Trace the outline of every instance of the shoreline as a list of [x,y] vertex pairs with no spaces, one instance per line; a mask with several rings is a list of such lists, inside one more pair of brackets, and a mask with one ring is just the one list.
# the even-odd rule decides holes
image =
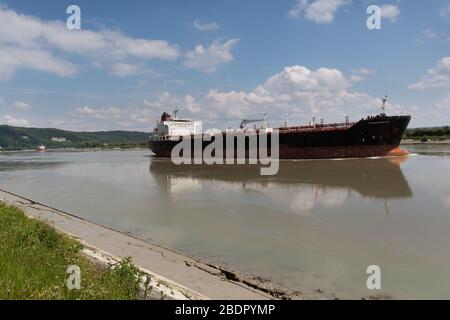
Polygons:
[[450,139],[442,140],[435,140],[425,141],[410,139],[405,139],[401,141],[401,145],[450,145]]
[[328,296],[321,292],[306,296],[299,292],[289,290],[272,283],[268,280],[241,274],[220,266],[213,265],[187,256],[173,250],[97,224],[71,214],[0,189],[0,200],[9,205],[15,206],[23,210],[27,216],[45,223],[53,227],[59,232],[79,241],[83,246],[82,254],[97,264],[104,266],[116,262],[125,257],[130,256],[135,264],[147,275],[153,280],[156,293],[169,299],[182,300],[202,300],[215,299],[234,300],[303,299],[335,299],[334,295]]
[[8,150],[0,150],[0,154],[3,153],[7,154],[8,153],[22,153],[37,152],[35,153],[44,152],[81,152],[104,151],[116,151],[139,150],[150,150],[146,147],[141,147],[138,146],[134,147],[118,147],[86,148],[59,148],[47,149],[42,151],[38,151],[34,149],[30,149]]
[[[99,147],[91,148],[93,147],[85,148],[78,148],[74,147],[68,148],[55,148],[47,149],[43,152],[79,152],[102,151],[116,151],[139,150],[149,150],[149,148],[145,146],[124,146],[122,147],[119,146],[115,147]],[[434,140],[422,141],[419,139],[402,139],[399,145],[450,145],[450,139],[440,140]],[[34,149],[4,150],[0,149],[0,153],[10,153],[33,152],[39,152]]]

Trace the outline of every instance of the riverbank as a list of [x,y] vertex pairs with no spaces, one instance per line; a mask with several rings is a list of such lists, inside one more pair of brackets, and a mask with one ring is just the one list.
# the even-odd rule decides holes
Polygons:
[[[129,259],[125,259],[109,267],[96,265],[82,253],[82,244],[62,234],[58,234],[55,229],[39,221],[26,217],[23,211],[17,208],[0,202],[0,268],[1,272],[0,283],[0,299],[137,299],[140,295],[139,282],[141,275],[137,267],[133,265]],[[71,290],[68,285],[78,286],[76,281],[71,282],[66,272],[76,272],[73,266],[80,269],[80,280],[82,274],[82,287]]]
[[450,145],[450,139],[438,140],[430,140],[424,141],[417,139],[403,139],[401,142],[402,145]]
[[[151,282],[147,285],[152,288],[153,298],[162,297],[169,299],[275,299],[303,298],[300,292],[289,292],[262,279],[247,277],[217,266],[213,266],[185,256],[174,251],[101,226],[62,211],[52,208],[4,191],[0,191],[0,198],[4,204],[17,206],[29,217],[44,222],[66,236],[76,240],[83,246],[82,253],[97,265],[108,265],[116,263],[126,257],[130,257],[137,266],[142,274],[149,277]],[[325,297],[318,293],[318,297]]]
[[130,146],[126,147],[122,146],[123,147],[102,147],[90,148],[92,147],[86,148],[50,148],[43,151],[37,151],[34,149],[28,149],[8,150],[4,150],[0,149],[0,153],[9,154],[15,153],[32,152],[82,152],[101,151],[124,150],[122,151],[137,150],[148,150],[148,147],[144,146]]

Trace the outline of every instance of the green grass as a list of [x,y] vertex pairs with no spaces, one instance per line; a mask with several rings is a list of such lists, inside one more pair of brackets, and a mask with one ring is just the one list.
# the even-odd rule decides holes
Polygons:
[[[20,209],[0,203],[0,299],[139,299],[139,282],[142,275],[137,267],[132,264],[131,259],[127,258],[105,270],[100,269],[79,253],[82,248],[80,243],[56,232],[54,228],[36,220],[28,218]],[[66,270],[69,265],[78,265],[81,270],[81,289],[69,290],[66,285]]]

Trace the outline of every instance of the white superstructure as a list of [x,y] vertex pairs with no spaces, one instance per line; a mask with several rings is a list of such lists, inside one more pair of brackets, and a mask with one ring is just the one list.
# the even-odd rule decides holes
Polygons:
[[171,117],[171,115],[165,112],[162,115],[160,121],[157,121],[157,126],[152,134],[152,138],[157,140],[170,138],[171,137],[176,137],[193,135],[197,135],[202,133],[202,121],[198,121],[187,119],[178,118],[176,115],[178,110],[175,110],[174,118]]

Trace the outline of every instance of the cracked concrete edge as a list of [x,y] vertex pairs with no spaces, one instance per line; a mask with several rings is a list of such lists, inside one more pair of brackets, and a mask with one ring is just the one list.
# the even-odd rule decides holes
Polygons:
[[[141,295],[143,297],[148,288],[152,288],[145,299],[150,299],[189,300],[209,300],[209,298],[195,291],[139,266],[137,266],[144,275],[141,284]],[[58,232],[67,236],[81,243],[83,247],[81,254],[90,260],[95,264],[101,267],[106,268],[120,261],[120,257],[114,255],[90,244],[76,236],[52,224],[51,226]],[[15,197],[23,200],[20,201],[13,201],[1,198],[0,201],[13,206],[20,207],[30,219],[34,219],[48,224],[48,221],[44,221],[32,215],[28,214],[26,209],[31,206],[36,204],[48,210],[58,214],[66,214],[63,212],[55,209],[6,191],[0,189],[0,193],[8,194]],[[148,278],[148,285],[144,284]]]
[[[85,256],[97,263],[106,267],[120,260],[120,258],[83,240],[79,237],[72,234],[66,230],[59,228],[50,221],[30,213],[30,210],[42,210],[53,213],[66,218],[72,218],[100,228],[121,234],[123,236],[142,241],[142,240],[131,235],[93,223],[88,220],[29,199],[5,190],[0,190],[0,200],[8,204],[21,208],[29,218],[36,219],[50,225],[60,232],[82,243],[84,248],[82,252]],[[160,299],[193,300],[209,300],[210,298],[194,290],[142,267],[138,266],[141,271],[150,279],[149,285],[152,289],[149,299]],[[256,294],[262,299],[274,299],[275,297],[265,292],[249,286],[239,281],[235,281],[224,279],[224,273],[220,268],[209,265],[183,255],[171,249],[149,243],[148,244],[161,250],[160,254],[164,255],[164,251],[185,257],[184,263],[189,266],[193,266],[207,273],[218,277],[243,289]]]
[[[141,297],[145,299],[178,300],[209,300],[209,298],[201,294],[183,286],[162,276],[156,274],[139,266],[138,267],[143,274],[141,281]],[[65,232],[63,233],[81,242],[83,246],[82,254],[97,264],[104,267],[108,267],[120,261],[121,259],[105,251],[88,244],[82,240],[76,238]]]

